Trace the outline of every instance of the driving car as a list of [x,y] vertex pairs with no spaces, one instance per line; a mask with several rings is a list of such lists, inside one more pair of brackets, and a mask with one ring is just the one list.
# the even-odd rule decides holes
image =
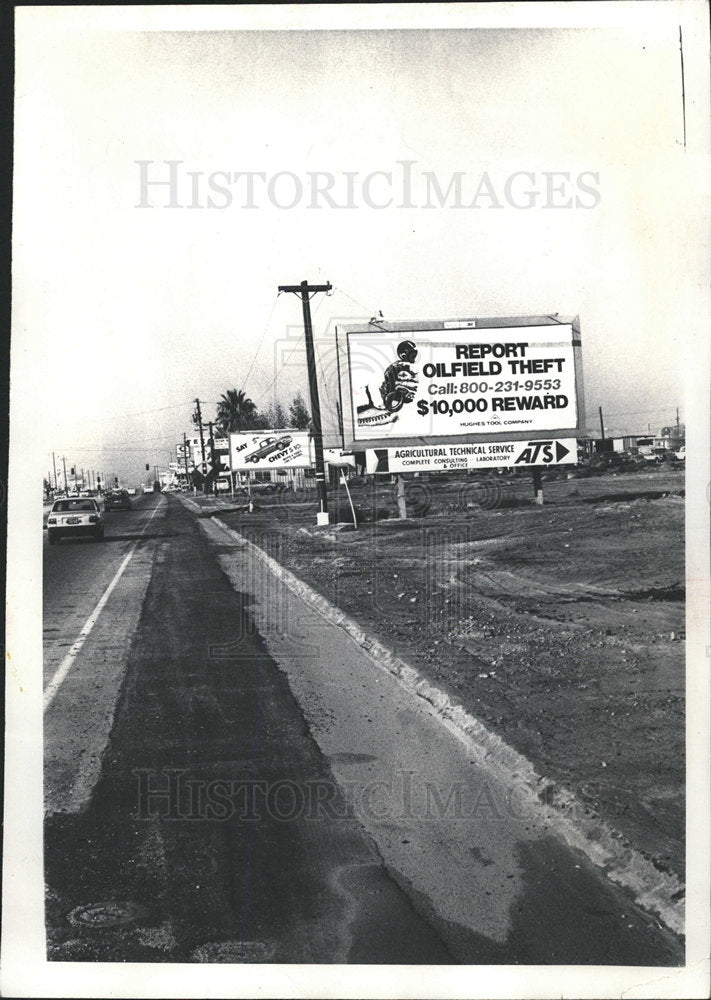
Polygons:
[[126,490],[113,490],[105,495],[104,500],[104,510],[107,511],[115,509],[132,510],[132,505],[131,500]]
[[56,499],[49,513],[47,522],[48,544],[53,544],[63,537],[90,537],[97,541],[104,540],[104,523],[102,514],[96,500],[92,498],[68,498]]
[[280,438],[269,437],[262,440],[257,450],[245,456],[244,461],[256,463],[261,459],[275,452],[279,452],[284,450],[292,443],[292,437],[288,435]]

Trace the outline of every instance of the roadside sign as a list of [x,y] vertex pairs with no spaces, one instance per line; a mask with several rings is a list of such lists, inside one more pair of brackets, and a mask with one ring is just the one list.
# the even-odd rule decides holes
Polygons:
[[457,444],[425,445],[366,450],[366,472],[371,473],[389,473],[462,470],[504,467],[526,467],[575,464],[577,460],[577,443],[575,438],[550,438],[544,439]]
[[351,453],[345,452],[341,449],[331,448],[324,448],[324,461],[329,465],[337,467],[342,467],[346,466],[355,467],[355,456]]

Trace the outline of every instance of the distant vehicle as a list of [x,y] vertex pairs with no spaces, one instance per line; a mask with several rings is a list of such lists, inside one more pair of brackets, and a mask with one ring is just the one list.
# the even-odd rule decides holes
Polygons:
[[146,484],[142,486],[142,490],[144,494],[153,492],[154,488],[153,484]]
[[92,498],[75,498],[69,497],[55,500],[48,517],[47,525],[48,533],[48,544],[53,544],[63,537],[90,537],[97,541],[104,540],[104,521],[97,501]]
[[681,461],[685,461],[686,453],[685,444],[678,449],[678,450],[673,453],[676,459]]
[[261,459],[271,454],[285,450],[292,443],[292,437],[288,435],[280,438],[269,437],[262,440],[257,450],[245,456],[244,462],[257,462]]
[[104,507],[105,511],[117,509],[128,510],[132,510],[132,505],[130,497],[126,490],[113,490],[105,495],[104,500]]
[[130,497],[136,496],[137,492],[136,488],[134,487],[128,487],[126,491]]

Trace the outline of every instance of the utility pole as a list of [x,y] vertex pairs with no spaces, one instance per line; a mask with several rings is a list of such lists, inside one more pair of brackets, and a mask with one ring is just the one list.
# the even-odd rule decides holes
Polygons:
[[[197,423],[199,430],[201,449],[201,458],[202,464],[201,473],[206,466],[204,437],[200,405],[200,401],[197,397],[195,401],[196,405],[196,411],[195,415],[197,418]],[[204,482],[203,484],[203,492],[206,492]]]
[[605,439],[605,433],[604,428],[603,415],[601,405],[599,408],[599,415],[601,431],[601,435],[603,442]]
[[[210,471],[214,470],[215,460],[214,435],[213,432],[213,421],[208,422],[209,434],[208,444],[210,451]],[[213,484],[213,494],[217,497],[217,481],[215,477]]]
[[63,480],[63,489],[65,493],[68,493],[68,489],[66,469],[66,459],[63,455],[62,459],[64,475]]
[[323,441],[320,406],[317,381],[310,306],[310,295],[318,293],[329,293],[332,288],[330,282],[323,285],[309,285],[305,279],[300,285],[286,285],[277,287],[279,292],[285,291],[299,295],[302,301],[308,372],[315,448],[316,476],[320,510],[317,520],[317,524],[328,524],[328,511],[323,449]]
[[183,433],[183,441],[184,449],[183,453],[184,457],[186,480],[186,485],[188,485],[190,481],[189,475],[188,464],[187,445],[187,441],[185,433]]
[[680,439],[680,424],[679,413],[679,409],[677,406],[676,411],[676,432],[677,439]]
[[[52,456],[53,461],[54,479],[54,488],[56,493],[58,486],[57,481],[57,477],[56,460],[54,450]],[[677,412],[678,415],[678,409]]]
[[195,414],[200,436],[201,450],[202,462],[205,463],[205,450],[202,421],[200,405],[200,401],[196,398],[195,402],[196,404],[196,410]]

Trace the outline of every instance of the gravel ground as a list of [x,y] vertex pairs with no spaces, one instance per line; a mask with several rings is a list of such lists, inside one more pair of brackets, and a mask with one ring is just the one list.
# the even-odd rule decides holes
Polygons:
[[[344,523],[316,529],[314,499],[293,494],[258,498],[254,514],[234,508],[219,515],[344,610],[532,761],[540,773],[572,791],[660,869],[684,877],[684,702],[684,471],[662,468],[585,479],[561,478],[544,482],[544,505],[534,504],[530,476],[495,476],[407,482],[409,520],[399,521],[393,485],[353,486],[353,501],[364,520],[356,531]],[[351,518],[342,486],[328,496],[332,518]]]

